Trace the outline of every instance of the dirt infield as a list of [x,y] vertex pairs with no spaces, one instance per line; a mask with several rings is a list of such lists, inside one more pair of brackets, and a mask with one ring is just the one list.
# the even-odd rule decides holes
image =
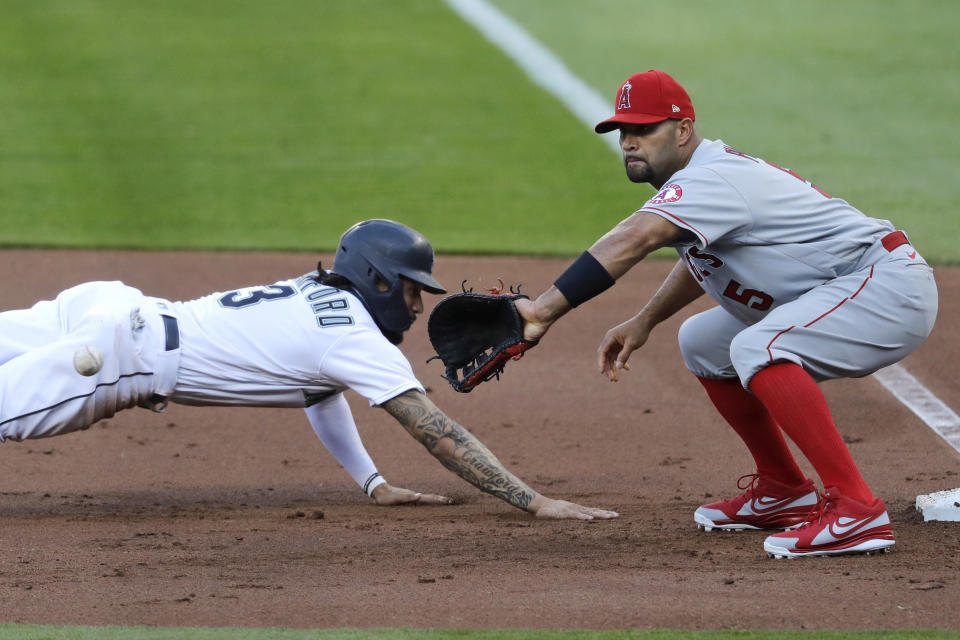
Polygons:
[[[394,485],[457,496],[458,506],[385,508],[373,506],[317,440],[301,411],[172,407],[163,415],[133,409],[80,434],[0,446],[0,622],[185,626],[541,628],[960,628],[960,524],[919,522],[912,507],[916,494],[960,486],[960,457],[871,378],[823,385],[845,438],[872,488],[887,501],[898,539],[892,553],[881,556],[775,561],[762,552],[763,533],[706,533],[695,530],[691,512],[702,502],[735,493],[737,476],[753,471],[748,456],[680,362],[674,334],[683,316],[656,330],[652,343],[633,356],[633,370],[615,385],[595,373],[594,350],[605,329],[628,316],[655,289],[672,264],[652,261],[637,268],[610,291],[562,320],[539,347],[509,367],[503,380],[457,396],[440,377],[420,320],[402,346],[437,404],[473,431],[517,474],[548,495],[619,510],[619,520],[593,523],[539,521],[477,491],[445,470],[384,413],[350,395],[362,436],[382,472]],[[26,306],[80,281],[119,278],[153,295],[177,299],[298,275],[313,267],[313,257],[304,254],[158,253],[0,250],[2,309]],[[960,407],[955,369],[960,347],[952,322],[960,317],[960,268],[937,269],[942,311],[932,337],[902,364],[951,407]],[[534,294],[547,285],[568,261],[455,257],[439,259],[436,276],[453,289],[466,277],[478,289],[502,279]]]

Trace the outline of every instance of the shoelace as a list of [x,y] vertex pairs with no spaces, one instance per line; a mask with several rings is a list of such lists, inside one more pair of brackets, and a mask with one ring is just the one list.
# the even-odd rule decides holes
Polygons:
[[[752,494],[756,491],[760,477],[758,473],[754,473],[750,474],[746,474],[738,478],[737,485],[739,489],[744,490]],[[750,479],[746,485],[742,484],[745,479]]]
[[825,493],[821,493],[817,491],[818,500],[805,517],[804,524],[809,524],[814,522],[821,523],[826,513],[837,508],[835,500]]

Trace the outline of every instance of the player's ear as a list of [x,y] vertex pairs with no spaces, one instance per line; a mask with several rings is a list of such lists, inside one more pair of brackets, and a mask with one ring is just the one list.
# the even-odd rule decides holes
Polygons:
[[676,122],[675,131],[676,140],[679,146],[685,146],[694,136],[695,128],[695,124],[693,120],[689,118],[684,118]]

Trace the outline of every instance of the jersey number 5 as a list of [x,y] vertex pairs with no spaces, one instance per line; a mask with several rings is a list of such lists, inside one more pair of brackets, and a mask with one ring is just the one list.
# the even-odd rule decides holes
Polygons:
[[773,303],[773,298],[767,293],[753,289],[741,289],[742,285],[735,280],[731,280],[723,293],[725,297],[732,299],[750,308],[762,311],[769,309]]

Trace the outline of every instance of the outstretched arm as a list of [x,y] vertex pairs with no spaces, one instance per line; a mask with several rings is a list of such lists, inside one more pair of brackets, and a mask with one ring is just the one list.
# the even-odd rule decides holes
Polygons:
[[[691,233],[657,215],[641,211],[631,215],[594,243],[588,250],[590,260],[578,259],[557,282],[567,278],[574,283],[579,291],[591,296],[602,291],[602,282],[595,283],[582,281],[591,278],[607,279],[607,286],[618,279],[637,263],[653,251],[680,241]],[[556,285],[552,285],[534,300],[518,300],[515,305],[525,321],[524,338],[533,341],[539,340],[554,322],[576,305],[578,301],[571,302]],[[594,269],[603,268],[596,275],[578,265],[590,264]],[[590,293],[592,288],[598,288],[594,293]]]
[[347,401],[342,394],[338,394],[319,403],[307,407],[305,411],[309,421],[319,439],[353,478],[365,493],[372,498],[380,505],[388,506],[408,503],[427,504],[452,504],[453,500],[444,496],[415,492],[411,490],[392,486],[380,475],[373,461],[362,443]]
[[507,470],[488,448],[465,428],[450,418],[420,391],[410,390],[381,405],[417,440],[448,469],[483,491],[499,498],[518,508],[533,513],[538,517],[588,519],[618,517],[615,512],[588,507],[560,500],[554,500],[539,494]]

